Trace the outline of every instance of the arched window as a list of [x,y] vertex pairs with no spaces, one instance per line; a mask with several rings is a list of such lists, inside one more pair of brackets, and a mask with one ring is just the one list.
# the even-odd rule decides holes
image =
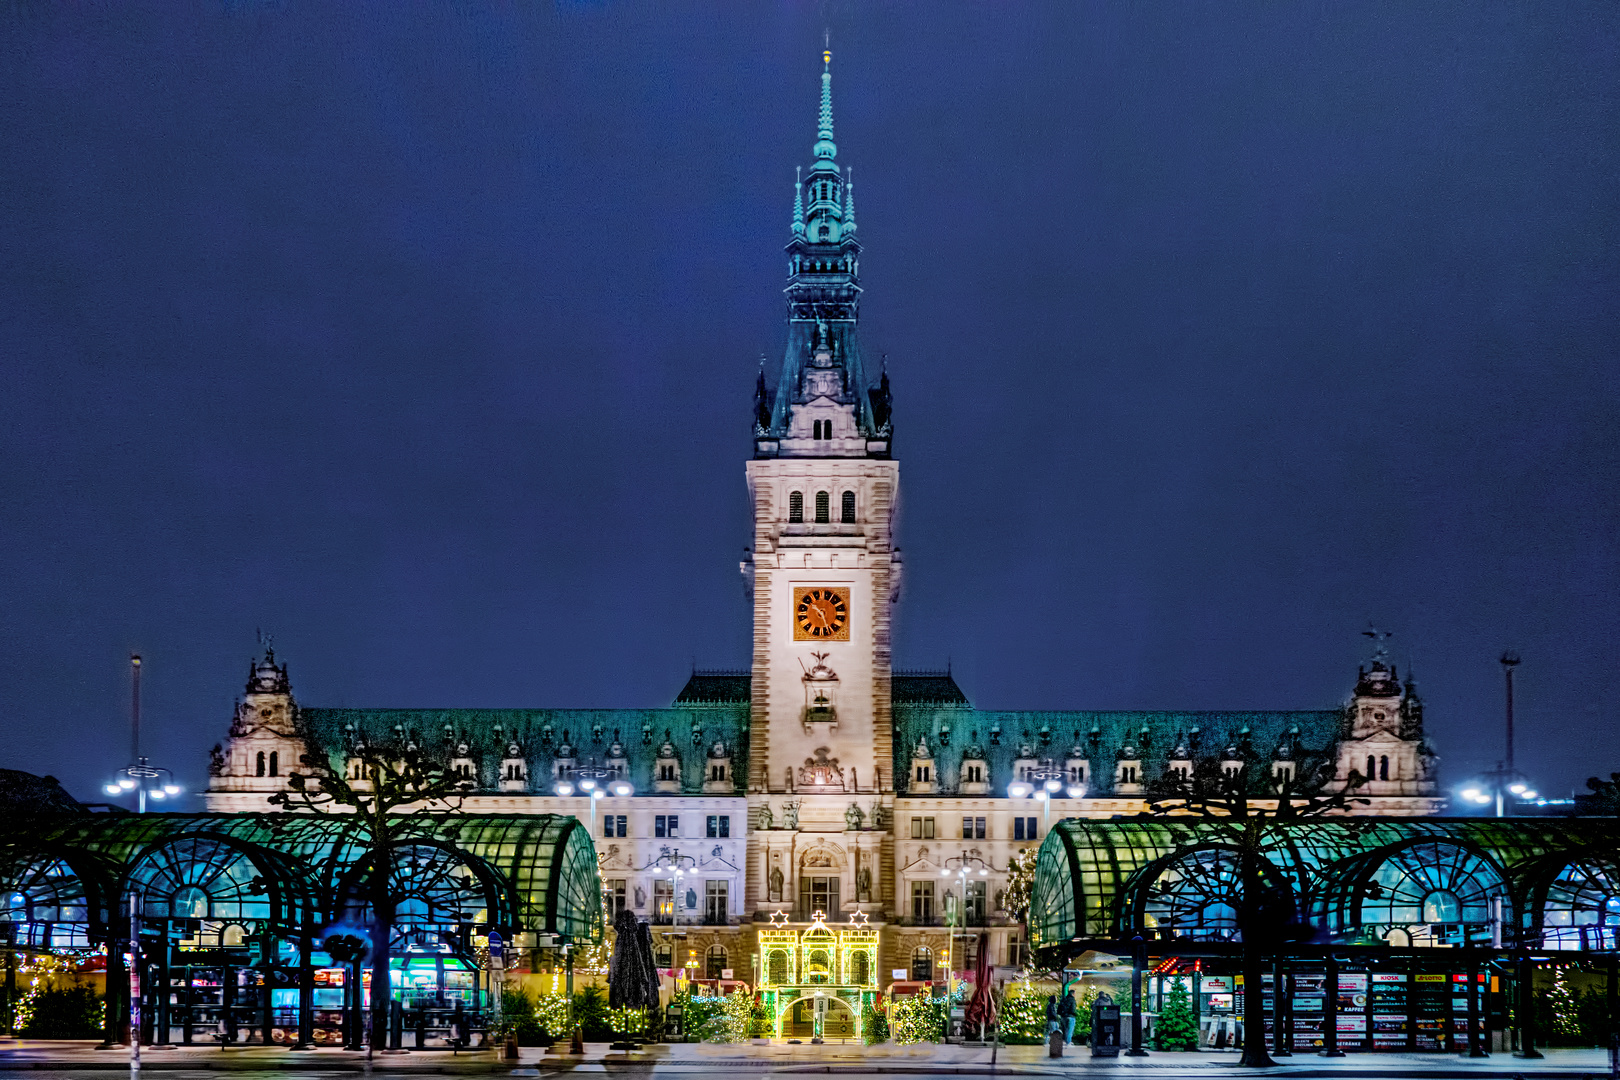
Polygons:
[[1386,782],[1389,778],[1389,760],[1387,756],[1380,757],[1379,779]]
[[266,775],[266,757],[264,751],[257,752],[256,763],[256,775],[262,777]]
[[918,947],[913,951],[911,965],[911,977],[913,981],[930,982],[933,978],[933,962],[932,951],[927,947]]
[[792,491],[789,496],[789,523],[804,523],[804,500],[803,493],[799,491]]
[[1562,868],[1547,888],[1541,911],[1543,949],[1613,949],[1620,929],[1620,872],[1608,864],[1589,859],[1570,863]]
[[1366,778],[1371,780],[1376,778],[1376,764],[1374,756],[1369,755],[1367,759]]
[[775,985],[782,985],[788,981],[788,953],[784,950],[773,950],[769,955],[768,965],[769,981]]
[[269,757],[269,775],[273,777],[279,776],[279,753],[276,751],[271,751]]
[[825,491],[818,491],[815,496],[815,523],[820,524],[830,524],[830,500],[829,493]]
[[856,520],[855,513],[855,492],[846,490],[842,495],[841,515],[842,523],[849,524],[854,524]]
[[1235,852],[1224,848],[1203,848],[1188,852],[1168,861],[1154,878],[1146,882],[1132,905],[1142,926],[1157,928],[1163,937],[1211,941],[1241,941],[1237,918],[1243,890],[1239,861]]
[[863,950],[855,953],[852,961],[853,975],[853,981],[858,985],[867,985],[870,981],[870,961],[867,953]]
[[1424,938],[1461,944],[1488,940],[1493,897],[1507,897],[1501,871],[1488,859],[1458,845],[1442,841],[1418,843],[1393,850],[1341,900],[1331,904],[1330,919],[1336,931],[1389,940]]
[[[669,943],[660,943],[655,948],[655,965],[658,969],[666,971],[672,969],[674,965],[673,948]],[[667,885],[667,882],[656,882],[655,884]]]
[[709,947],[706,957],[706,967],[707,977],[711,979],[723,978],[722,973],[727,967],[728,954],[724,946],[717,945]]

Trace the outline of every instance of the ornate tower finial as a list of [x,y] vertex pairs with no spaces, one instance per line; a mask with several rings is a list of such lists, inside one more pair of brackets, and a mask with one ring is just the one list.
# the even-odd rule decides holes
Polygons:
[[794,188],[794,205],[792,227],[792,231],[795,236],[803,236],[805,232],[805,223],[803,205],[803,196],[802,167],[796,167],[796,176]]
[[834,141],[830,65],[831,52],[824,50],[824,71],[821,78],[822,85],[818,133],[818,139],[814,151],[817,158],[833,159],[836,155],[836,147]]
[[853,166],[846,166],[845,173],[845,203],[842,222],[844,234],[854,234],[856,230],[855,212],[853,196]]

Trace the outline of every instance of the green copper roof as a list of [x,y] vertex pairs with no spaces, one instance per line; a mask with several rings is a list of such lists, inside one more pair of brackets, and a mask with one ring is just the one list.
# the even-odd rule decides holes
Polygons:
[[639,792],[651,792],[656,755],[666,739],[675,746],[685,790],[693,794],[702,791],[704,770],[700,766],[718,741],[731,756],[733,775],[746,776],[749,712],[745,699],[722,708],[711,705],[662,709],[367,709],[299,708],[298,720],[306,738],[339,764],[357,736],[375,745],[395,746],[410,741],[447,762],[463,743],[478,769],[480,786],[491,791],[498,786],[498,770],[510,744],[516,744],[533,777],[548,777],[561,749],[571,747],[575,764],[605,764],[617,746],[627,764],[627,774]]
[[1304,775],[1310,765],[1329,758],[1343,718],[1339,710],[1227,712],[1116,711],[993,711],[907,702],[896,692],[894,702],[894,776],[903,777],[910,773],[910,759],[922,740],[935,760],[935,772],[944,791],[954,791],[966,748],[982,748],[993,778],[1010,778],[1013,761],[1022,755],[1061,762],[1073,755],[1088,761],[1087,789],[1096,796],[1110,793],[1115,763],[1125,753],[1142,762],[1142,776],[1157,777],[1182,741],[1194,758],[1218,757],[1235,748],[1241,759],[1269,763],[1285,744]]

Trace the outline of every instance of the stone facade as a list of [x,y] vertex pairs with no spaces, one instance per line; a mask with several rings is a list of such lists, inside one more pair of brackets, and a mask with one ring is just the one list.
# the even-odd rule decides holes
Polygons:
[[[298,708],[285,665],[268,653],[254,665],[225,743],[217,749],[207,803],[211,811],[260,811],[306,752],[342,765],[360,743],[416,746],[436,754],[470,785],[463,808],[476,813],[571,814],[591,821],[609,902],[662,925],[690,926],[684,939],[654,937],[676,962],[753,981],[757,931],[770,917],[803,927],[821,910],[833,924],[864,916],[880,929],[880,984],[968,966],[968,937],[987,932],[995,964],[1024,959],[1024,932],[1001,907],[1010,861],[1062,818],[1139,814],[1167,781],[1207,761],[1252,776],[1257,800],[1282,776],[1339,786],[1354,773],[1366,778],[1364,814],[1437,813],[1435,757],[1423,738],[1421,700],[1381,657],[1362,671],[1345,708],[1284,712],[1002,712],[976,709],[948,672],[893,672],[890,630],[903,567],[894,534],[899,485],[887,374],[869,380],[858,341],[859,257],[851,179],[835,164],[829,74],[824,72],[821,127],[813,167],[798,183],[788,260],[788,345],[774,389],[760,372],[753,417],[754,455],[745,467],[754,527],[741,567],[753,610],[753,654],[747,671],[697,672],[667,710],[381,710]],[[632,784],[634,795],[593,800],[578,793],[577,777],[596,768]],[[1054,788],[1045,801],[1010,797],[1010,787]]]

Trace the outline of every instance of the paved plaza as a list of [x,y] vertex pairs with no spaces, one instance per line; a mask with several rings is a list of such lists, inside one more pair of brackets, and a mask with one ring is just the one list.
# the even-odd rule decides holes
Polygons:
[[[1253,1072],[1239,1067],[1237,1052],[1152,1053],[1145,1057],[1093,1060],[1084,1048],[1070,1048],[1064,1059],[1049,1059],[1044,1047],[972,1047],[925,1044],[917,1046],[759,1043],[743,1045],[655,1044],[636,1052],[621,1052],[593,1042],[578,1058],[524,1047],[517,1063],[499,1060],[493,1052],[418,1051],[377,1054],[368,1061],[366,1053],[327,1049],[300,1052],[260,1047],[144,1049],[143,1070],[187,1075],[221,1072],[264,1074],[289,1071],[316,1074],[366,1073],[381,1076],[433,1073],[544,1077],[569,1073],[692,1076],[715,1072],[727,1077],[761,1076],[772,1073],[829,1073],[845,1075],[960,1075],[1002,1073],[1013,1075],[1123,1074],[1140,1071],[1155,1077]],[[1333,1060],[1306,1053],[1281,1060],[1265,1074],[1278,1076],[1475,1077],[1603,1077],[1610,1074],[1606,1052],[1594,1049],[1548,1050],[1542,1060],[1523,1060],[1506,1053],[1475,1060],[1444,1054],[1354,1054]],[[128,1051],[96,1049],[92,1042],[17,1042],[0,1045],[0,1077],[42,1078],[128,1070]]]

